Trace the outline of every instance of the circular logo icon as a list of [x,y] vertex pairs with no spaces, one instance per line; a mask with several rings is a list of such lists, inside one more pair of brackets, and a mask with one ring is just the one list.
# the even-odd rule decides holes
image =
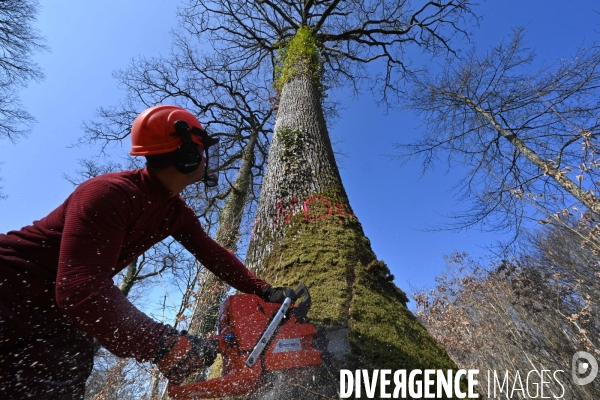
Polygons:
[[575,384],[580,385],[586,385],[590,383],[597,377],[598,373],[598,364],[596,360],[590,353],[583,351],[578,351],[573,355],[572,362],[572,377]]

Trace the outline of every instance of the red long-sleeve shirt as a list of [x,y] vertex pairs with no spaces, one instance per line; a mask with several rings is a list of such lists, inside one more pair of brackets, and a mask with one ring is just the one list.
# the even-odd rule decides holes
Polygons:
[[[31,301],[41,305],[40,312],[44,313],[43,299],[46,295],[50,299],[49,306],[54,303],[84,331],[97,339],[112,353],[121,357],[133,357],[141,361],[153,358],[158,341],[165,332],[166,326],[153,320],[141,312],[126,299],[115,285],[112,278],[138,256],[156,243],[169,236],[177,240],[208,269],[233,287],[245,293],[260,294],[267,284],[249,271],[233,254],[216,243],[205,233],[193,211],[180,196],[173,196],[150,171],[143,169],[102,175],[84,182],[56,209],[44,218],[30,226],[0,236],[0,266],[6,271],[0,271],[0,277],[5,276],[5,284],[23,286],[22,290],[31,294]],[[53,285],[55,293],[46,293]],[[21,272],[28,277],[23,281]]]

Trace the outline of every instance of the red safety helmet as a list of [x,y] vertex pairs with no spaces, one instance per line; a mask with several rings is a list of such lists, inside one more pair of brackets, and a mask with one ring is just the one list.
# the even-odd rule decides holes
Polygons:
[[[178,135],[171,135],[175,130],[174,125],[176,121],[182,120],[186,122],[191,130],[194,127],[204,130],[202,126],[196,117],[188,111],[176,106],[168,105],[159,105],[147,109],[138,115],[134,121],[131,132],[132,147],[129,155],[138,156],[144,156],[157,154],[168,153],[176,150],[184,141],[182,137]],[[197,144],[204,146],[202,137],[198,135],[191,135],[192,141]]]

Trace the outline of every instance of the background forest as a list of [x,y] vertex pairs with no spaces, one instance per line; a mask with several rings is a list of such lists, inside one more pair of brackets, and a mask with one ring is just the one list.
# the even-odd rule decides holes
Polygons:
[[[496,4],[449,1],[422,19],[419,34],[389,26],[385,40],[370,32],[354,43],[376,2],[351,2],[354,20],[345,14],[318,10],[335,10],[339,2],[316,2],[314,16],[302,21],[315,30],[321,53],[317,60],[323,112],[350,207],[342,212],[356,215],[377,258],[385,261],[382,280],[392,281],[412,299],[407,305],[460,368],[506,371],[555,370],[564,370],[565,399],[591,399],[600,396],[598,381],[582,387],[571,383],[571,356],[582,349],[600,358],[598,280],[600,276],[600,203],[598,197],[600,83],[598,35],[600,15],[593,1],[570,7],[553,0],[542,8],[513,1]],[[34,1],[6,2],[0,16],[21,16],[0,43],[4,53],[0,66],[1,223],[1,232],[19,228],[51,211],[81,181],[104,172],[139,166],[139,160],[127,158],[129,125],[138,112],[157,103],[175,103],[194,111],[208,130],[224,142],[222,185],[211,191],[191,186],[184,195],[207,229],[220,242],[245,260],[254,225],[283,90],[275,84],[285,68],[279,63],[296,26],[285,18],[295,12],[294,2],[265,2],[263,18],[289,30],[253,32],[265,38],[263,47],[235,40],[236,53],[219,41],[228,36],[210,28],[223,23],[216,11],[239,5],[235,1],[215,3],[191,0],[172,5],[157,1],[108,2],[98,7],[61,1],[51,7]],[[228,288],[219,284],[178,245],[168,241],[156,246],[125,270],[116,283],[133,302],[155,318],[201,335],[214,328],[214,313]],[[152,366],[117,359],[100,348],[87,390],[89,399],[160,398],[164,384]],[[425,3],[382,2],[411,10],[416,18]],[[290,160],[303,151],[290,135]],[[535,398],[534,394],[516,390],[508,398]],[[285,220],[289,210],[282,206],[276,217]],[[66,20],[75,21],[70,31],[63,28]],[[290,175],[306,182],[299,169]],[[562,389],[555,385],[549,388],[556,397]],[[487,388],[486,374],[481,374],[480,385]]]

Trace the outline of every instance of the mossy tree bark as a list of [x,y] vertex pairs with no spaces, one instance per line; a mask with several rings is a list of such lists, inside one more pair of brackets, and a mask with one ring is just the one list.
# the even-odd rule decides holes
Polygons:
[[[362,369],[455,369],[456,365],[407,308],[407,297],[394,283],[388,267],[376,258],[357,218],[352,212],[334,157],[322,109],[320,88],[309,68],[303,64],[282,87],[278,112],[246,264],[274,286],[294,286],[302,282],[309,287],[313,302],[310,317],[312,322],[327,329],[329,341],[328,349],[334,356],[334,365],[313,383],[304,384],[310,391],[302,392],[304,396],[334,396],[339,384],[339,368]],[[262,393],[261,398],[289,393],[290,388],[276,387],[271,394]]]

